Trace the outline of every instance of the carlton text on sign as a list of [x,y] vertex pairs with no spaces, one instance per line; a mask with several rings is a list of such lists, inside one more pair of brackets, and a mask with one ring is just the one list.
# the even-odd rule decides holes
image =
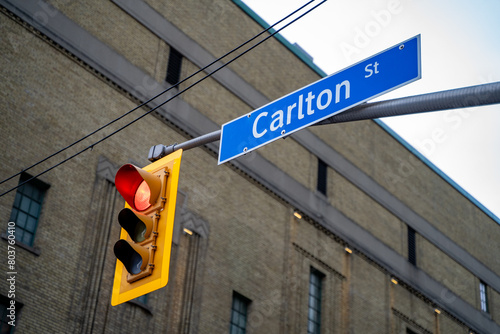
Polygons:
[[222,128],[219,156],[219,164],[223,163],[296,131],[346,110],[354,106],[421,78],[420,54],[420,35],[413,38],[398,44],[380,53],[296,91],[264,106],[248,114],[224,124]]

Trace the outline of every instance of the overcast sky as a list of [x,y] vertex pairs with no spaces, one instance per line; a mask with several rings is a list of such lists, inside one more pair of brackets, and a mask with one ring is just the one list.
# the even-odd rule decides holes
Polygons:
[[[500,81],[500,1],[430,0],[329,0],[302,19],[282,31],[281,35],[292,43],[297,43],[313,57],[315,64],[328,74],[334,73],[348,66],[416,35],[421,34],[422,48],[422,79],[378,98],[382,100]],[[495,215],[500,218],[500,105],[388,118],[383,121]],[[272,24],[306,3],[308,0],[243,0],[246,4],[268,23]]]

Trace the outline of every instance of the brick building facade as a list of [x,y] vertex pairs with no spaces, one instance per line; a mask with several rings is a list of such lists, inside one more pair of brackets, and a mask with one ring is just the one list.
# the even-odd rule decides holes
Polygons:
[[[180,178],[169,285],[142,298],[112,308],[110,302],[115,260],[112,249],[120,234],[116,216],[124,204],[114,185],[114,175],[121,164],[147,165],[147,152],[152,145],[177,143],[217,130],[224,123],[321,78],[323,74],[298,49],[275,37],[137,122],[100,143],[94,143],[192,84],[202,73],[178,85],[168,93],[58,155],[26,171],[20,171],[117,118],[206,65],[263,30],[254,14],[238,0],[186,0],[26,1],[0,0],[0,48],[1,179],[21,173],[1,185],[2,193],[86,147],[92,147],[21,188],[0,196],[0,241],[4,273],[15,271],[16,333],[124,333],[142,331],[173,333],[235,333],[240,326],[248,333],[307,333],[370,333],[500,333],[500,222],[415,155],[377,121],[364,121],[308,128],[224,165],[217,166],[218,142],[184,152]],[[0,285],[3,330],[8,324],[11,282],[4,279]],[[8,268],[9,221],[16,222],[15,270]]]

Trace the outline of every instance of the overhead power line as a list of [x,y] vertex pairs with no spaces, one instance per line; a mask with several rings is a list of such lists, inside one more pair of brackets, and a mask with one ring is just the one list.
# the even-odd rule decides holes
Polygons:
[[245,42],[215,60],[209,64],[190,75],[175,85],[170,87],[146,101],[140,104],[121,116],[111,121],[76,141],[30,166],[11,176],[0,182],[1,184],[42,163],[72,147],[135,111],[151,102],[180,84],[190,79],[201,72],[206,70],[210,67],[254,40],[269,31],[270,35],[250,47],[238,55],[231,59],[203,77],[155,107],[106,136],[72,155],[53,166],[43,171],[23,182],[0,194],[1,197],[8,193],[50,171],[90,149],[136,122],[164,105],[214,74],[223,68],[227,66],[267,40],[273,37],[285,28],[297,21],[327,1],[327,0],[322,1],[302,14],[275,31],[270,31],[276,26],[302,10],[316,0],[311,0],[305,4]]

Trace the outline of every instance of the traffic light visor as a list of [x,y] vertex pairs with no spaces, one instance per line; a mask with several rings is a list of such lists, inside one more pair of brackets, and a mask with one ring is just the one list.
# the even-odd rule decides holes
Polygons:
[[115,184],[118,191],[129,205],[136,211],[145,211],[156,202],[161,189],[161,182],[158,177],[131,164],[126,164],[119,169],[115,177]]

